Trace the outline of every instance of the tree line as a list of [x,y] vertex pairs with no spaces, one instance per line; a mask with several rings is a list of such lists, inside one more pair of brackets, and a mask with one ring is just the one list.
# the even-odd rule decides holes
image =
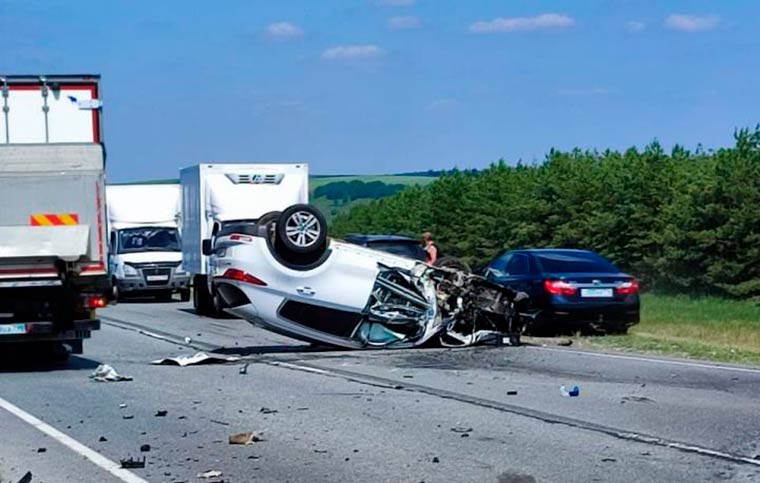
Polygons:
[[314,197],[325,197],[332,201],[342,201],[346,202],[361,199],[375,199],[390,196],[404,189],[406,185],[400,184],[387,184],[381,181],[364,182],[359,180],[354,180],[350,181],[343,181],[331,182],[316,188],[313,194]]
[[348,233],[388,233],[415,236],[426,230],[434,232],[443,254],[461,257],[474,266],[482,266],[503,250],[534,247],[558,247],[591,249],[607,257],[624,270],[637,276],[646,287],[666,291],[746,297],[760,297],[760,128],[737,130],[733,147],[706,151],[701,148],[691,151],[677,145],[668,154],[657,141],[640,150],[632,148],[625,151],[551,150],[542,163],[511,166],[501,161],[480,172],[452,172],[425,186],[411,186],[393,196],[361,205],[335,218],[330,229],[338,236]]

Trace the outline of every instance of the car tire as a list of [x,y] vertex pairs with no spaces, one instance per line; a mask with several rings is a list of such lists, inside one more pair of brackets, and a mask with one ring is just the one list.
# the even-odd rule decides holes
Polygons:
[[447,268],[461,271],[466,273],[470,273],[472,272],[470,267],[467,263],[456,257],[443,257],[436,260],[433,265],[440,268]]
[[326,220],[319,210],[307,204],[299,204],[288,207],[281,213],[277,221],[276,232],[276,243],[289,253],[304,255],[312,255],[323,252],[327,242],[327,225]]
[[191,298],[191,289],[182,289],[178,292],[180,293],[180,298],[182,302],[189,302]]
[[118,285],[115,279],[114,279],[112,283],[112,292],[111,297],[114,303],[118,303],[118,302],[122,301],[123,297],[120,292]]

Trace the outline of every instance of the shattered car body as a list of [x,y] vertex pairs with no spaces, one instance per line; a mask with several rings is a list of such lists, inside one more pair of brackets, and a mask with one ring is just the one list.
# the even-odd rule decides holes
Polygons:
[[517,307],[525,295],[495,284],[481,277],[453,267],[428,265],[417,261],[326,238],[326,222],[318,211],[307,205],[297,205],[282,212],[262,217],[261,222],[242,233],[229,234],[214,241],[213,283],[229,307],[227,311],[254,324],[284,335],[309,342],[353,349],[378,348],[406,348],[427,345],[464,346],[489,342],[500,343],[508,338],[510,343],[517,344],[523,327]]

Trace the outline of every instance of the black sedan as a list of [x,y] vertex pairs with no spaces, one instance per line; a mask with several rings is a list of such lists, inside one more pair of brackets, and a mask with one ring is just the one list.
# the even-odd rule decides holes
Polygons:
[[554,332],[588,328],[614,333],[624,333],[632,326],[638,323],[640,315],[639,287],[637,281],[631,276],[622,272],[613,263],[590,251],[566,249],[529,249],[506,252],[492,261],[486,269],[486,277],[495,282],[529,294],[532,314],[535,320],[531,323],[531,332],[538,333]]
[[419,241],[408,237],[393,235],[376,235],[352,234],[344,237],[344,241],[354,244],[397,255],[408,258],[424,261],[426,260],[426,254]]

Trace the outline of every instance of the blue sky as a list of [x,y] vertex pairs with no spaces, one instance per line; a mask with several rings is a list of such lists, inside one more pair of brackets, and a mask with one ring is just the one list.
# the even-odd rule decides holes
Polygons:
[[753,0],[571,0],[412,0],[144,1],[0,0],[0,73],[98,73],[102,75],[109,180],[122,181],[176,176],[179,168],[201,162],[309,162],[312,173],[392,173],[416,170],[483,167],[502,157],[509,162],[541,160],[551,147],[624,148],[644,145],[656,137],[667,147],[675,143],[712,148],[731,145],[733,129],[760,123],[758,77],[760,73],[760,2]]

